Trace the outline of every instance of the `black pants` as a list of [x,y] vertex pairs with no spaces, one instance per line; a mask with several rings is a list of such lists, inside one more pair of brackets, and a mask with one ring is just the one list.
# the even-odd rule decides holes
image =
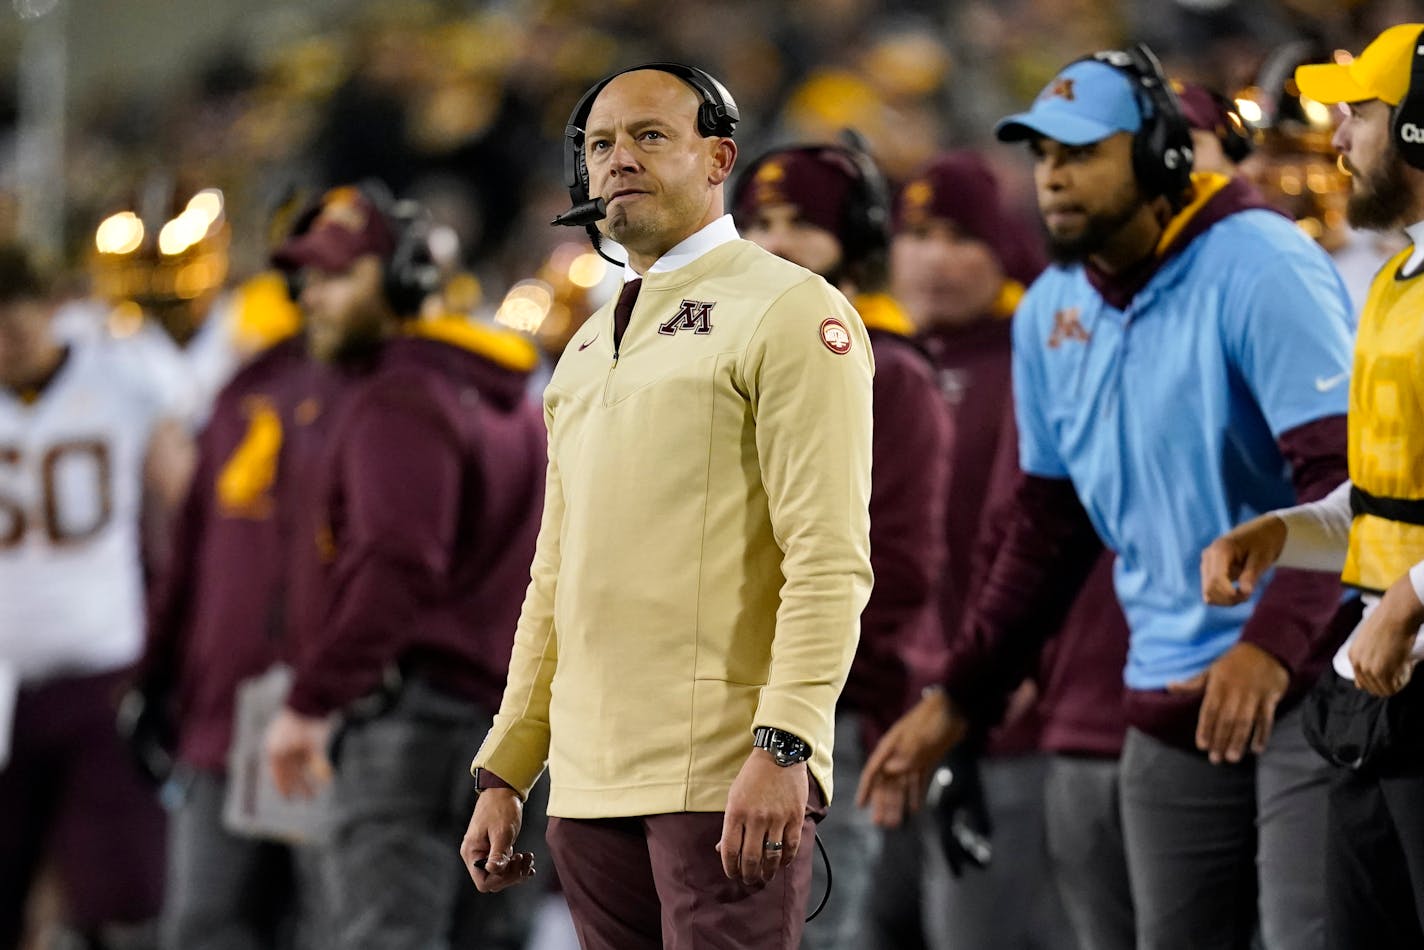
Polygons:
[[[1328,937],[1331,950],[1386,950],[1424,947],[1424,750],[1424,735],[1394,735],[1396,745],[1378,761],[1358,769],[1337,768],[1332,784],[1329,805],[1327,878],[1328,892]],[[1405,690],[1389,699],[1391,719],[1412,723],[1424,709],[1424,677],[1416,676]]]

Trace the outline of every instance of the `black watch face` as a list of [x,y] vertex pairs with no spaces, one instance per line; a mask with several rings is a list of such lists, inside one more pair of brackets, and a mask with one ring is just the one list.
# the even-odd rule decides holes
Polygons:
[[780,731],[772,733],[771,750],[779,763],[789,765],[802,761],[808,757],[809,751],[805,742],[796,737]]

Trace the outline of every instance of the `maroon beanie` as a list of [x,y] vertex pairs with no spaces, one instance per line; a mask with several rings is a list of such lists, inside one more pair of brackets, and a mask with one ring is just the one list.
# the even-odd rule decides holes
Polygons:
[[1195,83],[1185,82],[1172,82],[1182,108],[1182,113],[1191,128],[1212,133],[1220,136],[1231,123],[1225,103],[1205,87]]
[[859,174],[850,158],[838,149],[811,147],[768,152],[748,170],[749,177],[740,182],[734,200],[734,213],[739,221],[748,221],[763,207],[785,204],[794,205],[806,221],[833,234],[844,244],[847,239],[842,230],[846,217],[846,205]]
[[933,219],[944,219],[969,236],[988,244],[1006,274],[1025,283],[1030,283],[1043,267],[1039,240],[1022,219],[1005,211],[1001,201],[997,178],[987,162],[980,154],[970,151],[953,151],[942,154],[910,178],[897,194],[894,205],[893,228],[896,233],[921,225]]

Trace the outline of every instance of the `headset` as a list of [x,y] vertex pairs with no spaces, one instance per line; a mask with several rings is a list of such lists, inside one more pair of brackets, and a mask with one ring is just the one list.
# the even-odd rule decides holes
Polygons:
[[1189,186],[1194,157],[1190,129],[1178,100],[1156,56],[1146,44],[1140,43],[1130,49],[1099,51],[1083,59],[1105,63],[1127,76],[1132,83],[1142,123],[1133,140],[1133,168],[1140,186],[1151,196],[1164,196],[1178,211]]
[[795,145],[768,151],[753,161],[739,176],[734,186],[729,204],[732,209],[738,208],[747,189],[752,187],[758,170],[770,160],[791,153],[819,154],[832,153],[845,159],[853,171],[851,188],[836,236],[841,243],[844,263],[869,273],[860,276],[857,284],[877,285],[883,281],[890,240],[891,193],[888,182],[870,155],[865,138],[853,128],[841,132],[842,143]]
[[441,289],[443,278],[441,269],[434,256],[430,241],[432,223],[428,210],[415,200],[405,199],[396,202],[390,207],[389,218],[396,231],[396,243],[390,259],[385,265],[383,284],[384,295],[395,313],[402,318],[417,315],[426,299]]
[[1217,136],[1221,143],[1224,155],[1234,164],[1238,165],[1253,153],[1255,146],[1255,141],[1250,125],[1246,122],[1234,100],[1214,90],[1207,90],[1224,119],[1224,124]]
[[[441,288],[442,273],[430,246],[431,224],[428,211],[416,201],[396,200],[384,183],[373,178],[353,185],[389,224],[394,233],[395,243],[391,255],[383,264],[382,294],[398,317],[416,316],[427,297]],[[301,236],[311,229],[325,207],[326,198],[324,194],[298,217],[291,230],[291,237]],[[289,290],[297,291],[289,280]],[[293,291],[294,301],[300,295]]]
[[1409,86],[1404,96],[1395,108],[1391,128],[1391,138],[1402,159],[1409,165],[1417,169],[1424,169],[1424,30],[1416,39],[1411,62],[1411,70]]
[[601,249],[601,235],[594,224],[606,215],[604,199],[590,197],[588,169],[584,152],[585,125],[597,95],[614,79],[626,73],[644,70],[662,71],[680,78],[694,89],[701,99],[696,118],[697,131],[704,137],[732,137],[741,116],[735,101],[725,86],[704,70],[694,66],[668,62],[654,62],[625,68],[605,76],[586,91],[576,104],[565,126],[564,177],[571,201],[571,208],[552,219],[551,225],[585,228],[596,251],[619,267],[623,262],[610,259]]

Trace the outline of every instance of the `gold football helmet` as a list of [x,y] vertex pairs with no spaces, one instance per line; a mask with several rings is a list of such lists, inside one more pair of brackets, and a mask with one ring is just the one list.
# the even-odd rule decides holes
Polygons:
[[158,321],[180,346],[192,338],[206,316],[228,275],[230,233],[222,191],[212,187],[183,192],[170,181],[154,176],[129,207],[116,209],[99,223],[94,235],[91,272],[96,295],[113,305],[116,332],[124,333],[126,323],[134,327],[145,315]]
[[1296,67],[1302,64],[1333,61],[1340,55],[1305,41],[1280,46],[1267,59],[1254,84],[1237,94],[1237,105],[1246,121],[1256,130],[1259,146],[1243,168],[1273,206],[1290,215],[1305,232],[1331,253],[1343,245],[1347,237],[1345,210],[1350,191],[1349,176],[1340,166],[1331,140],[1339,119],[1335,109],[1301,95],[1293,77]]

